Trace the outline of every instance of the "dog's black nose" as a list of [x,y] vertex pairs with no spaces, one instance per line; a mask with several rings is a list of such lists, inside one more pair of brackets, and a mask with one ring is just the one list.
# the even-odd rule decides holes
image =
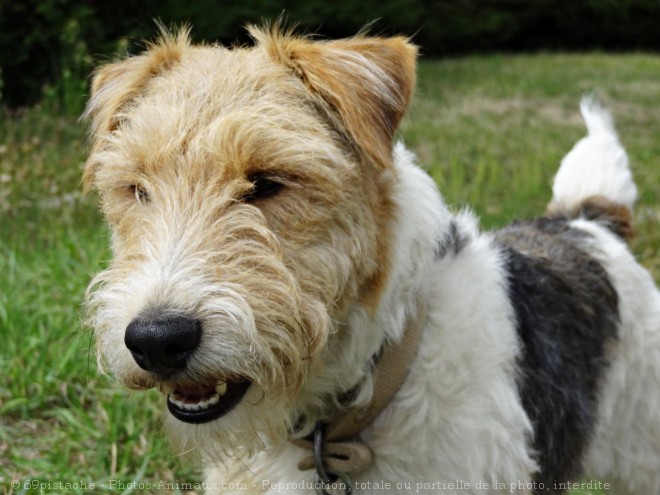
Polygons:
[[127,326],[124,340],[134,359],[141,368],[164,376],[168,376],[186,368],[188,360],[200,342],[202,331],[201,321],[182,316],[172,316],[161,319],[136,318]]

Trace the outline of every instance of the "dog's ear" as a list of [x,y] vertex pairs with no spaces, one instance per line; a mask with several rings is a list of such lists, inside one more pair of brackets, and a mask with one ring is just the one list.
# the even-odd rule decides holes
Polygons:
[[[93,152],[100,141],[99,137],[113,131],[119,127],[123,119],[123,111],[143,93],[150,80],[170,68],[180,60],[183,50],[189,46],[189,28],[184,28],[174,35],[161,28],[161,37],[157,42],[150,44],[143,54],[101,66],[93,75],[89,100],[82,118],[90,121],[90,134]],[[87,188],[91,183],[95,167],[90,159],[86,165],[83,175],[83,182]]]
[[333,41],[312,41],[306,38],[296,37],[275,28],[268,30],[250,27],[250,34],[277,61],[291,68],[303,81],[314,96],[321,100],[341,129],[365,156],[379,167],[384,168],[391,166],[394,135],[412,97],[415,85],[417,48],[404,37],[394,37],[388,38],[359,35],[353,38]]

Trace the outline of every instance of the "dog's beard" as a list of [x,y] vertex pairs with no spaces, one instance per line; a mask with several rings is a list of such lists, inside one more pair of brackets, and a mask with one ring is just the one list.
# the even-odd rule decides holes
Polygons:
[[[144,295],[145,277],[141,277],[141,287],[135,286],[135,277],[111,267],[97,276],[88,295],[89,324],[96,332],[100,364],[126,386],[140,390],[156,388],[162,391],[165,430],[177,455],[188,454],[217,464],[237,459],[246,459],[270,445],[283,441],[289,433],[296,399],[317,357],[309,346],[308,332],[324,332],[328,316],[318,300],[299,298],[295,307],[274,306],[267,301],[259,301],[255,308],[237,293],[231,295],[227,288],[216,287],[211,292],[216,295],[223,294],[223,298],[208,298],[195,309],[204,322],[207,333],[185,371],[164,380],[138,367],[124,343],[125,328],[137,309],[148,306]],[[197,384],[231,378],[243,378],[252,383],[247,392],[236,406],[225,415],[201,424],[191,424],[178,419],[165,407],[170,389],[193,387]],[[185,283],[178,283],[176,293],[179,299],[192,300],[200,296],[193,287],[213,287],[211,283],[195,284],[200,280],[189,277]],[[265,313],[268,319],[258,319]],[[266,332],[259,331],[263,327],[268,327]]]
[[165,412],[164,426],[170,440],[174,453],[178,455],[188,455],[217,464],[223,464],[247,459],[270,446],[284,441],[290,430],[290,410],[285,401],[280,399],[269,397],[258,386],[253,386],[238,406],[226,416],[204,424],[190,424],[179,421],[170,414]]

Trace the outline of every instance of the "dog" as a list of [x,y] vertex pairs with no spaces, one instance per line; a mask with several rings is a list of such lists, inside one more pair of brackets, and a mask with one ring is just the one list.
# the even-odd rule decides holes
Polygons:
[[165,34],[142,54],[102,66],[95,73],[85,115],[90,123],[90,149],[83,182],[96,191],[111,233],[112,261],[89,285],[86,306],[98,346],[99,364],[135,390],[156,388],[163,392],[165,426],[176,452],[192,452],[205,467],[208,493],[442,493],[446,494],[565,493],[590,475],[616,494],[660,495],[660,294],[650,274],[635,262],[625,243],[632,233],[632,208],[637,194],[626,156],[606,109],[588,98],[580,106],[589,132],[564,158],[554,181],[552,199],[545,216],[484,234],[471,212],[450,213],[435,185],[395,135],[415,89],[417,48],[406,38],[362,35],[337,41],[315,40],[278,27],[249,27],[254,46],[232,48],[191,44],[187,29]]

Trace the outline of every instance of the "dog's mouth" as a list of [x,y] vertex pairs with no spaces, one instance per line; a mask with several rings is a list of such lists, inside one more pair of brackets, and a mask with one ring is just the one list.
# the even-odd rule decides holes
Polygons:
[[167,395],[167,406],[170,413],[177,419],[185,423],[200,424],[215,420],[227,414],[240,402],[252,383],[246,379],[228,381],[221,380],[211,384],[199,385],[184,385],[164,386],[164,391]]

